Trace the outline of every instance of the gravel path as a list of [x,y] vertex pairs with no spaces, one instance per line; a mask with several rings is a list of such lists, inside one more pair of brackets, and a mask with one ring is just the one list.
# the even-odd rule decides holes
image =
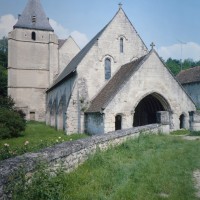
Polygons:
[[[200,170],[197,170],[193,172],[193,177],[195,185],[196,191],[197,189],[196,195],[199,199],[200,197]],[[200,140],[200,136],[183,136],[183,139],[192,141],[193,140]]]

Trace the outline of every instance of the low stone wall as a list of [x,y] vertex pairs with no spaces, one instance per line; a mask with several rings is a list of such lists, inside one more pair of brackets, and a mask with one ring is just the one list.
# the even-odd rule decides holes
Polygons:
[[106,134],[93,136],[88,138],[82,139],[75,141],[66,142],[61,144],[56,145],[53,147],[44,149],[37,153],[29,153],[13,158],[5,160],[0,162],[0,200],[9,199],[5,192],[5,186],[8,185],[12,178],[16,176],[16,174],[22,167],[25,173],[29,173],[33,172],[38,162],[43,161],[47,164],[49,169],[53,171],[62,166],[67,172],[69,172],[76,168],[82,163],[87,160],[90,155],[94,153],[99,149],[101,150],[105,150],[112,146],[118,145],[122,143],[128,139],[138,137],[141,132],[150,132],[154,133],[163,132],[163,130],[168,130],[167,125],[163,126],[163,125],[154,124],[130,129],[111,132]]

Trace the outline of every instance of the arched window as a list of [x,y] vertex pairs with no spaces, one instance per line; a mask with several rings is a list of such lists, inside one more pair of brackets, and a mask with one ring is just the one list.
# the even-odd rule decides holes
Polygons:
[[105,61],[105,79],[108,80],[110,79],[111,75],[111,60],[108,58],[106,58]]
[[124,51],[124,43],[123,38],[120,38],[120,53],[123,53]]
[[36,40],[36,33],[34,32],[32,32],[32,40]]

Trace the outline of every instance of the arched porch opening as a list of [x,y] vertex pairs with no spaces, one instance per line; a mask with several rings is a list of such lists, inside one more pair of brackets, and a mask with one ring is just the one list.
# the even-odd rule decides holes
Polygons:
[[140,126],[157,123],[157,112],[160,111],[169,111],[171,110],[169,105],[165,98],[160,95],[157,93],[153,93],[146,96],[142,99],[141,100],[136,107],[135,110],[133,118],[133,126],[135,127]]
[[115,130],[121,130],[122,128],[122,116],[120,115],[116,115],[115,118]]

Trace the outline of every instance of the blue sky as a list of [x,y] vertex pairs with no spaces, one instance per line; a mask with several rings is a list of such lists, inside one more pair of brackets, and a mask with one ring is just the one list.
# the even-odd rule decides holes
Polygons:
[[[148,47],[152,41],[156,44],[156,49],[161,56],[165,59],[169,57],[180,59],[181,57],[181,45],[182,47],[182,58],[192,58],[196,60],[200,60],[200,14],[199,10],[200,6],[200,0],[120,0],[57,0],[41,0],[43,6],[47,16],[51,19],[51,23],[54,27],[56,32],[59,37],[64,38],[71,34],[74,36],[78,44],[82,47],[98,32],[109,22],[118,10],[118,3],[122,2],[124,11],[138,32],[145,43]],[[12,29],[12,23],[15,23],[18,14],[22,12],[26,4],[27,0],[0,0],[0,37]]]

